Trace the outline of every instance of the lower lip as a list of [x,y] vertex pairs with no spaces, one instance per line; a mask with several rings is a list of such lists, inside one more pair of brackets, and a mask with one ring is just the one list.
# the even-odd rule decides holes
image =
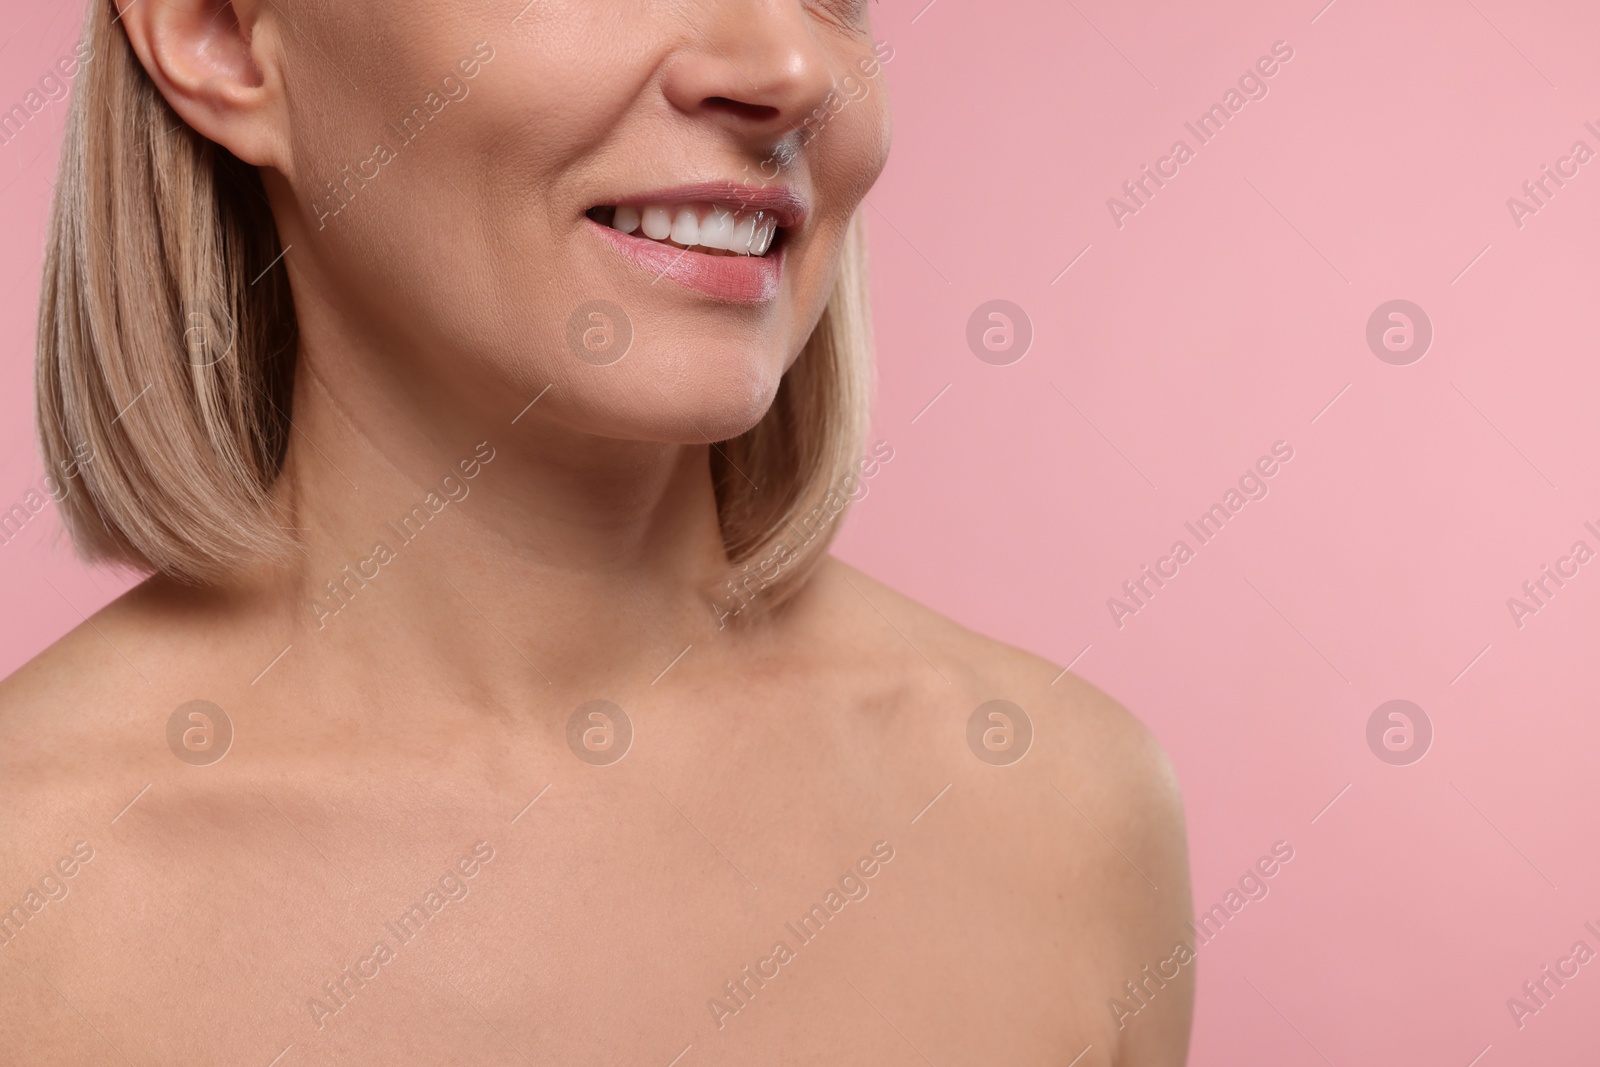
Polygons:
[[652,240],[633,236],[587,218],[586,222],[595,229],[625,257],[651,274],[656,282],[667,281],[723,301],[742,303],[760,303],[773,299],[779,290],[785,249],[782,245],[765,256],[714,256],[681,249]]

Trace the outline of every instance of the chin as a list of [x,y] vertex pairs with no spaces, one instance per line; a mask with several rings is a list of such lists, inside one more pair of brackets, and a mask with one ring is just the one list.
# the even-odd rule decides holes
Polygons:
[[693,354],[695,365],[685,365],[675,360],[637,361],[634,374],[621,378],[606,394],[580,397],[568,417],[573,427],[615,438],[699,445],[731,439],[753,428],[766,414],[776,397],[782,378],[781,364],[770,367],[743,352],[720,359],[703,349]]
[[660,386],[668,401],[662,405],[662,414],[677,427],[676,443],[697,444],[734,438],[750,430],[764,417],[774,401],[781,379],[778,375],[752,374],[744,378],[734,375],[712,377],[702,374]]

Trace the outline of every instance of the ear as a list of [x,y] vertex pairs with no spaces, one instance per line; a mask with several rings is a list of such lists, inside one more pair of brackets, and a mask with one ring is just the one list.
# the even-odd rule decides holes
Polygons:
[[189,126],[251,165],[278,167],[286,161],[281,87],[274,34],[268,20],[261,17],[272,0],[114,0],[120,12],[117,17],[137,58],[169,105]]

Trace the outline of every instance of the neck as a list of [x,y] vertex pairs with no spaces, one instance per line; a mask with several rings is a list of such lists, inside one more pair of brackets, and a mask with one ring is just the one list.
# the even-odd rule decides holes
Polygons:
[[645,685],[687,645],[717,630],[708,591],[726,567],[706,446],[617,440],[576,433],[534,406],[502,417],[452,417],[447,398],[420,412],[392,396],[352,405],[346,386],[302,362],[280,494],[304,552],[272,581],[272,593],[314,661],[348,676],[376,675],[409,689],[471,691],[493,703],[528,705]]

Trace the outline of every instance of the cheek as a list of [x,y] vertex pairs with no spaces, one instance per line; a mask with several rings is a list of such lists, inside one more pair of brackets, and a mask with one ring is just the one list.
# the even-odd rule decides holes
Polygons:
[[812,164],[818,183],[853,209],[867,193],[880,175],[887,161],[892,139],[892,121],[884,83],[881,76],[866,83],[866,95],[845,107],[816,140]]

